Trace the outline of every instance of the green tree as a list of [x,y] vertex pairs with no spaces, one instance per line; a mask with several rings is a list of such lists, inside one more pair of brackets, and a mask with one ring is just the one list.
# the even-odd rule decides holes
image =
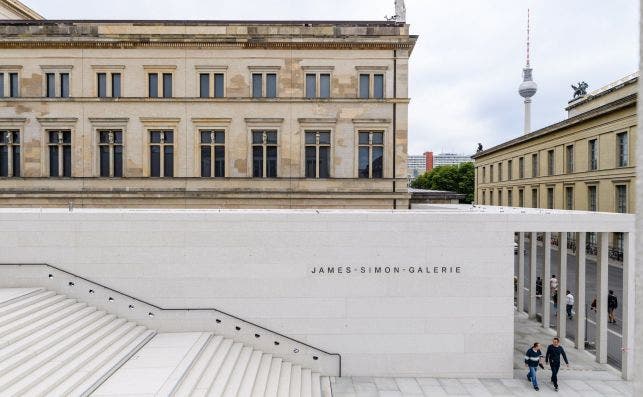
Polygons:
[[465,195],[464,202],[469,203],[473,202],[474,196],[474,166],[472,162],[468,162],[457,165],[439,166],[413,180],[411,186],[415,188],[433,190],[440,190],[451,191]]

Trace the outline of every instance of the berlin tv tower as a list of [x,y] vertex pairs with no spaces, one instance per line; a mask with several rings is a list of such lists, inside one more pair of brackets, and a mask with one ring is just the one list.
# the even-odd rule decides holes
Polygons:
[[519,95],[524,98],[525,109],[524,124],[524,133],[528,135],[531,131],[531,98],[537,93],[537,84],[532,79],[532,69],[530,66],[530,12],[528,8],[527,35],[527,48],[526,65],[523,71],[523,81],[519,87]]

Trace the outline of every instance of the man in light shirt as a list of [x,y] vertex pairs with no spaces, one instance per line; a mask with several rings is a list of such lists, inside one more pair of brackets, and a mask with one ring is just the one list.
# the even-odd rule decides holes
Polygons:
[[550,292],[552,296],[553,296],[555,292],[557,292],[558,287],[559,283],[557,277],[556,279],[556,275],[552,275],[551,279],[550,280]]
[[572,320],[573,319],[573,315],[572,311],[574,304],[574,297],[571,292],[567,289],[566,302],[566,308],[568,319]]

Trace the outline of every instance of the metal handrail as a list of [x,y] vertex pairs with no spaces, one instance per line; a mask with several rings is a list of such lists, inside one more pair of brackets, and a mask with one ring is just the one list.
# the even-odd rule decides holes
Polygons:
[[328,352],[322,349],[310,345],[306,343],[280,333],[269,329],[250,321],[245,320],[221,310],[214,308],[165,308],[138,298],[132,296],[128,294],[89,279],[71,272],[46,263],[38,264],[40,263],[20,264],[0,263],[0,266],[45,266],[77,278],[89,283],[94,284],[104,289],[109,290],[133,300],[137,301],[161,311],[214,311],[244,323],[258,328],[296,343],[330,356],[335,356],[339,358],[338,369],[338,373],[341,378],[342,364],[342,359],[341,354]]

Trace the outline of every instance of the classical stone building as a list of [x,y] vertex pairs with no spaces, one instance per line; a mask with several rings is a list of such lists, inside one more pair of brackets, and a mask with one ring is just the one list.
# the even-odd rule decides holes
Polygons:
[[634,152],[637,122],[636,111],[638,78],[638,72],[570,102],[567,108],[568,119],[498,145],[474,155],[476,170],[476,203],[491,205],[630,213],[635,213],[635,161]]
[[[0,206],[27,206],[270,208],[408,208],[407,173],[408,60],[416,40],[404,22],[297,21],[289,22],[245,21],[63,21],[41,20],[23,9],[20,19],[0,20]],[[19,5],[18,1],[1,0],[3,18]]]

